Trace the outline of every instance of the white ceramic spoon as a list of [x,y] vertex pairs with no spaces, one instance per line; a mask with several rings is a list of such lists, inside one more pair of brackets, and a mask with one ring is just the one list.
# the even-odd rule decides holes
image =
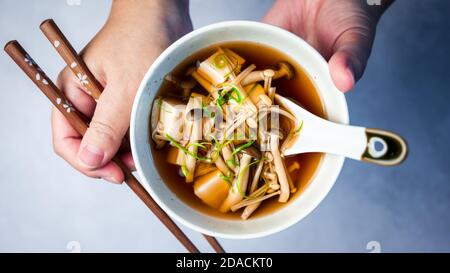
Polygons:
[[406,142],[398,135],[388,131],[348,125],[337,124],[321,118],[309,112],[290,99],[277,95],[276,99],[278,103],[286,108],[298,119],[303,120],[302,128],[299,136],[291,146],[284,151],[285,156],[310,152],[320,152],[333,154],[386,166],[396,165],[402,162],[406,157],[408,148]]

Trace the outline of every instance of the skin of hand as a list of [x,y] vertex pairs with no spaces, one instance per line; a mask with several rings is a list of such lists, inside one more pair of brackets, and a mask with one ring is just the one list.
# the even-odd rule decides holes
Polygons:
[[[64,117],[54,108],[52,112],[52,126],[53,144],[55,152],[76,169],[89,177],[102,178],[110,182],[119,183],[124,182],[124,174],[120,169],[111,159],[117,152],[128,129],[132,105],[136,92],[141,80],[154,59],[171,43],[179,37],[193,29],[188,10],[189,6],[188,1],[170,0],[114,0],[109,18],[103,27],[85,48],[81,54],[88,67],[96,78],[103,86],[104,90],[97,103],[86,93],[79,81],[67,67],[60,72],[57,83],[58,87],[62,90],[78,110],[91,119],[89,128],[83,138],[75,131]],[[125,151],[121,156],[125,164],[132,169],[134,168],[133,160],[129,151]]]
[[263,19],[264,22],[281,27],[301,37],[320,52],[328,62],[331,76],[337,88],[345,93],[353,88],[356,81],[362,76],[370,54],[378,21],[382,14],[393,1],[389,0],[381,0],[380,5],[369,5],[367,0],[277,0]]

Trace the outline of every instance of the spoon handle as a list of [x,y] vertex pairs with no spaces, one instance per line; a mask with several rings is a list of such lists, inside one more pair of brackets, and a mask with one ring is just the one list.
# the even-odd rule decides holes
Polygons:
[[360,160],[385,166],[390,166],[397,165],[404,161],[407,155],[408,149],[407,143],[403,138],[396,134],[392,132],[384,130],[378,129],[369,128],[365,128],[365,132],[367,141],[367,145],[365,150]]
[[406,158],[408,148],[405,140],[396,134],[385,130],[338,124],[314,116],[306,120],[298,139],[294,146],[286,150],[286,155],[291,154],[309,152],[321,152],[339,155],[354,159],[385,166],[390,166],[399,164]]

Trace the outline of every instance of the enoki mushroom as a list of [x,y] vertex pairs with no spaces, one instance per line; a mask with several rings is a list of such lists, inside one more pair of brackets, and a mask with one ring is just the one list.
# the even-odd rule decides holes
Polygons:
[[[286,61],[275,64],[273,69],[257,70],[257,65],[251,64],[245,67],[245,59],[228,48],[218,48],[216,52],[204,60],[198,60],[195,66],[191,66],[183,75],[166,75],[165,80],[171,83],[173,89],[169,97],[159,97],[154,103],[151,116],[151,135],[157,149],[170,146],[167,162],[178,166],[187,183],[193,183],[194,192],[205,204],[223,213],[242,211],[241,218],[246,220],[268,199],[278,196],[278,202],[286,202],[297,189],[289,175],[301,169],[299,163],[287,166],[283,157],[283,148],[291,136],[297,134],[302,123],[287,110],[277,103],[277,80],[282,78],[290,79],[295,75],[292,68]],[[287,119],[291,125],[287,128],[273,122],[280,117]]]

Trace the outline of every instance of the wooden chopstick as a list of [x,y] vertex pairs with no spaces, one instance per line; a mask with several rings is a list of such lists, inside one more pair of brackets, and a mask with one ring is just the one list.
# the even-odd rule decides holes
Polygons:
[[[40,29],[47,38],[67,65],[78,79],[82,86],[86,87],[86,92],[90,95],[97,101],[103,91],[103,87],[95,78],[81,57],[76,52],[71,44],[60,29],[56,24],[53,19],[48,19],[41,22]],[[214,250],[218,253],[223,253],[225,252],[215,237],[202,234]],[[150,197],[146,191],[144,193]]]
[[47,19],[40,24],[40,28],[43,33],[62,58],[73,73],[78,79],[89,95],[93,97],[97,102],[103,90],[102,86],[96,79],[88,68],[84,61],[81,58],[53,20],[54,19]]
[[[44,94],[50,101],[65,117],[74,128],[83,136],[88,127],[87,119],[78,111],[71,104],[64,95],[46,75],[42,69],[38,66],[20,44],[16,41],[10,41],[5,45],[4,49],[13,60]],[[125,175],[125,182],[158,218],[172,233],[189,252],[198,254],[199,250],[173,221],[158,205],[145,190],[138,180],[134,177],[130,171],[116,155],[113,160],[122,170]]]

